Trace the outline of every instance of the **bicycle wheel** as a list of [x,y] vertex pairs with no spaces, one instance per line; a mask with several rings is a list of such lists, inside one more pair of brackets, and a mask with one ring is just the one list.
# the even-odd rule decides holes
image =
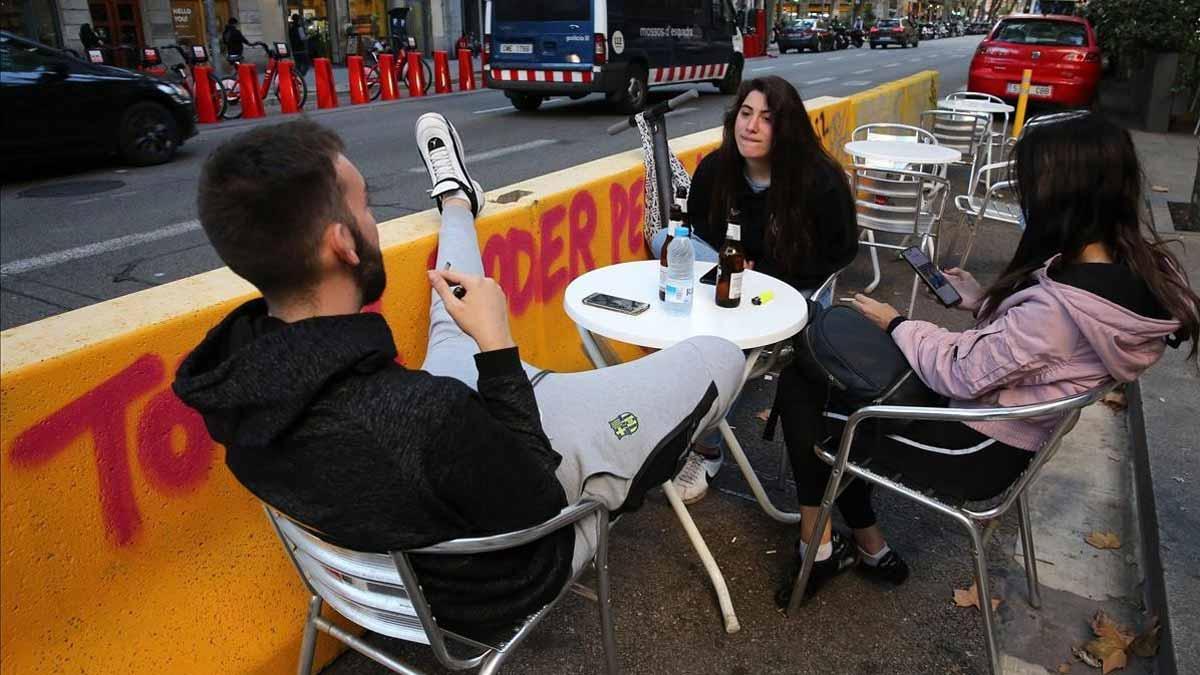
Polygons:
[[296,94],[297,106],[301,109],[303,108],[307,99],[308,89],[306,80],[293,71],[292,76],[294,90]]
[[[424,77],[423,83],[423,93],[428,93],[432,84],[432,71],[428,63],[422,58],[420,60]],[[408,66],[409,62],[405,59],[402,65],[399,80],[405,84],[405,87],[411,90],[409,79],[410,70]]]
[[377,99],[381,93],[381,88],[379,72],[377,66],[368,66],[365,70],[365,82],[369,99],[373,101]]
[[225,91],[224,98],[226,102],[225,110],[222,113],[222,118],[227,119],[237,119],[242,117],[243,113],[240,97],[240,85],[237,79],[233,78],[226,78],[221,81]]
[[214,111],[219,119],[225,117],[227,105],[225,89],[220,80],[211,70],[208,75],[211,84]]

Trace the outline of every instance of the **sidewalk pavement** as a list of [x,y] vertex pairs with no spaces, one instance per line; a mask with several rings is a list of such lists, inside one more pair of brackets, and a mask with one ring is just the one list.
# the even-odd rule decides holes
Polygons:
[[[1198,142],[1197,137],[1186,134],[1151,133],[1132,129],[1130,131],[1139,154],[1147,181],[1147,201],[1153,217],[1155,228],[1160,232],[1172,232],[1176,230],[1166,202],[1190,202],[1197,162]],[[1165,188],[1166,192],[1154,188]]]
[[[911,564],[912,577],[899,588],[879,587],[850,572],[831,583],[795,617],[776,611],[772,597],[784,574],[798,532],[763,515],[733,461],[727,461],[706,498],[689,509],[725,575],[742,628],[733,635],[724,633],[716,600],[702,568],[661,493],[650,494],[640,512],[626,516],[613,531],[609,556],[619,663],[625,673],[921,673],[986,674],[981,620],[976,609],[955,607],[952,594],[973,584],[970,547],[958,524],[877,489],[875,505],[890,544]],[[1093,638],[1088,622],[1099,609],[1137,632],[1146,624],[1142,583],[1148,575],[1135,505],[1145,500],[1134,491],[1136,431],[1123,412],[1098,404],[1089,409],[1029,494],[1044,605],[1038,611],[1027,603],[1015,509],[1001,521],[987,548],[996,596],[1002,599],[997,616],[1006,673],[1094,672],[1072,657],[1072,649]],[[1178,363],[1168,362],[1151,371],[1146,390],[1173,385],[1170,401],[1182,408],[1165,417],[1147,407],[1148,430],[1163,421],[1180,443],[1171,459],[1182,464],[1166,478],[1181,477],[1160,515],[1192,518],[1170,528],[1167,554],[1194,555],[1197,503],[1195,449],[1196,388],[1180,375]],[[504,668],[509,673],[597,673],[603,661],[594,603],[571,595],[529,638]],[[771,404],[776,376],[749,382],[730,420],[772,500],[789,511],[796,508],[791,478],[779,478],[782,433],[772,442],[762,441],[763,413]],[[1000,273],[1020,238],[1016,229],[986,222],[972,257],[972,271],[985,283]],[[872,295],[903,308],[913,276],[903,262],[882,256],[883,283]],[[1197,615],[1196,563],[1175,567],[1171,620],[1177,610]],[[369,641],[392,651],[417,669],[442,672],[427,647],[371,636]],[[971,326],[969,315],[940,307],[922,293],[914,316],[958,331]],[[384,669],[349,651],[324,671],[328,675],[384,674]],[[870,280],[869,258],[862,254],[839,283],[838,297],[853,294]],[[956,262],[953,245],[965,230],[962,215],[949,208],[942,228],[946,265]],[[1118,550],[1098,550],[1084,542],[1093,531],[1118,533],[1123,545]],[[1155,660],[1131,657],[1122,675],[1155,673]],[[959,192],[966,179],[952,173]],[[1188,264],[1198,279],[1194,256]],[[1198,634],[1194,626],[1178,636]],[[1175,650],[1198,649],[1193,642]]]

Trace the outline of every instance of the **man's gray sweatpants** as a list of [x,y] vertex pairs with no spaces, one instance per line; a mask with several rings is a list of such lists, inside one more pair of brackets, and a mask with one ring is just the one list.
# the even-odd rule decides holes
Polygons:
[[[570,504],[585,498],[600,500],[611,510],[621,506],[634,476],[652,451],[701,403],[711,383],[716,385],[718,394],[698,425],[692,441],[723,418],[740,388],[745,356],[733,343],[717,337],[695,337],[635,361],[602,369],[569,374],[547,373],[536,381],[535,392],[543,427],[554,450],[564,458],[556,472]],[[430,326],[427,355],[421,369],[435,375],[453,377],[476,389],[478,376],[474,361],[479,346],[452,320],[436,290],[431,295]],[[482,276],[483,268],[472,214],[465,208],[449,204],[443,211],[436,266],[442,270],[448,261],[454,270]],[[592,518],[576,523],[574,565],[576,572],[589,562],[596,549],[596,519]],[[523,364],[531,379],[541,371],[528,364]]]

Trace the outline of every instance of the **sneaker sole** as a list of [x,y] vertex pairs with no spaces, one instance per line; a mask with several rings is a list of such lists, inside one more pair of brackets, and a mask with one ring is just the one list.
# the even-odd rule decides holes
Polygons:
[[685,505],[691,505],[696,503],[704,499],[708,492],[709,488],[707,486],[702,492],[697,495],[687,499],[682,499],[682,503]]

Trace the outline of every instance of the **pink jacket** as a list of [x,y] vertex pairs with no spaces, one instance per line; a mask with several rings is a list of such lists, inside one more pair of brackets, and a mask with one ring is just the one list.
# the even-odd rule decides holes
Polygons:
[[[933,390],[950,398],[954,407],[1008,407],[1048,401],[1080,393],[1114,379],[1128,383],[1159,359],[1165,348],[1164,338],[1180,327],[1178,321],[1147,318],[1089,292],[1048,278],[1045,266],[1034,273],[1036,284],[1010,296],[987,323],[958,334],[924,321],[908,320],[899,324],[891,335],[923,381]],[[968,423],[975,430],[1009,445],[1035,452],[1048,437],[1056,420],[1053,416],[1023,420]]]

